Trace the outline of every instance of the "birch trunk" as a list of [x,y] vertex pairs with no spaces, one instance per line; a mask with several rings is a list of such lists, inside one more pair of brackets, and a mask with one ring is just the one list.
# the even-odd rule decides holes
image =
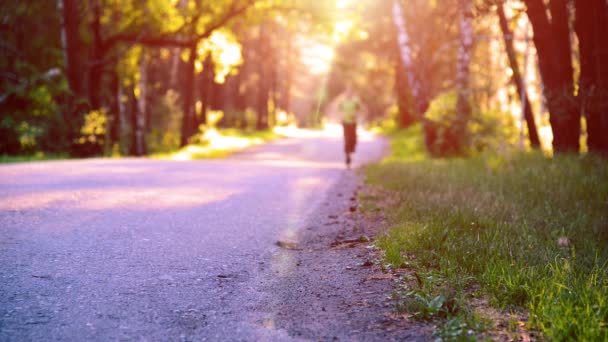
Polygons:
[[423,97],[421,83],[415,75],[412,54],[412,46],[410,37],[407,28],[407,24],[403,9],[399,0],[394,0],[392,9],[393,21],[397,30],[397,39],[400,57],[402,61],[408,84],[415,103],[415,116],[422,116],[426,110],[425,101]]
[[457,117],[454,124],[454,140],[456,152],[461,152],[466,144],[467,138],[466,126],[471,115],[471,101],[470,97],[471,93],[470,84],[470,65],[474,34],[472,20],[473,15],[472,10],[473,8],[471,0],[459,0],[459,7],[460,44],[458,52],[456,85],[457,89],[457,102],[456,107]]

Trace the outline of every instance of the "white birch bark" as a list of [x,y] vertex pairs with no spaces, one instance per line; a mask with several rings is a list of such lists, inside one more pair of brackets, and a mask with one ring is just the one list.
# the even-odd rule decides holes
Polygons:
[[470,93],[469,77],[470,75],[470,63],[474,37],[473,26],[472,0],[459,0],[460,18],[459,17],[460,34],[460,44],[458,53],[457,68],[457,78],[456,82],[458,97],[457,109],[462,118],[467,118],[470,114],[470,107],[469,103]]
[[397,30],[398,45],[400,56],[406,72],[409,88],[411,89],[412,95],[417,104],[416,109],[419,112],[414,114],[417,116],[424,113],[420,113],[421,109],[419,103],[421,102],[422,90],[421,84],[417,78],[414,72],[412,53],[412,46],[407,27],[406,17],[404,15],[403,9],[399,0],[393,0],[393,10],[392,8],[393,21]]
[[456,140],[454,144],[455,151],[462,153],[468,144],[469,138],[467,131],[467,124],[471,115],[470,95],[470,65],[473,42],[472,0],[459,0],[459,12],[460,42],[457,62],[456,89],[457,93],[456,116],[453,122],[452,131]]

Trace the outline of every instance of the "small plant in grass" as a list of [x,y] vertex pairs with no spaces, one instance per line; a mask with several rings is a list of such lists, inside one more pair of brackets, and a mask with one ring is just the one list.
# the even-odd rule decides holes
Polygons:
[[475,334],[475,333],[469,326],[461,316],[456,316],[449,319],[435,332],[435,336],[437,337],[436,342],[445,341],[470,341],[472,342],[480,340]]

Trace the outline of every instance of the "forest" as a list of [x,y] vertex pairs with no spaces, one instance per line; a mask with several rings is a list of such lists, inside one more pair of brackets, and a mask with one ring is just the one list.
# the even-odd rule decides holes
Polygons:
[[278,125],[295,124],[305,127],[317,127],[325,120],[328,104],[351,84],[368,109],[365,121],[368,125],[391,125],[404,128],[418,122],[422,125],[427,151],[434,156],[471,155],[483,150],[510,147],[569,153],[608,154],[608,46],[603,42],[608,33],[608,6],[606,0],[428,0],[394,1],[215,0],[208,2],[197,0],[73,0],[41,1],[2,1],[0,64],[2,70],[0,155],[61,154],[77,157],[111,155],[144,155],[175,150],[192,143],[202,143],[204,131],[213,127],[264,131]]

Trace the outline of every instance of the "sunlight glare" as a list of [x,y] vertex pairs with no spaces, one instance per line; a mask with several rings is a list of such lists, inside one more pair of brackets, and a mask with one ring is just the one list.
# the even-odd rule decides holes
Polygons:
[[328,73],[331,67],[331,64],[334,58],[335,52],[333,47],[329,45],[310,39],[302,37],[298,40],[300,48],[302,61],[309,69],[312,74],[319,75]]
[[337,0],[336,3],[336,8],[340,10],[343,10],[349,7],[351,3],[351,0]]

